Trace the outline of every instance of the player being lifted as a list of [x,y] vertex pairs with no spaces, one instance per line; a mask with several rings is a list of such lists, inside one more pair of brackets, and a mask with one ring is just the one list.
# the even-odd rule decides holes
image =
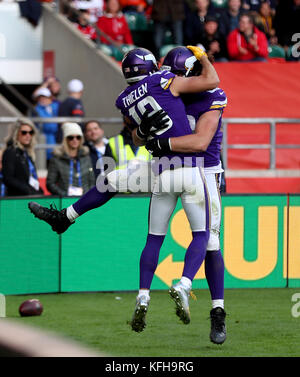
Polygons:
[[[133,329],[138,332],[143,330],[145,326],[145,319],[150,299],[149,291],[158,262],[160,250],[167,232],[170,218],[180,197],[192,230],[193,239],[186,252],[182,277],[180,282],[171,287],[169,292],[175,302],[177,314],[184,323],[188,324],[190,320],[189,305],[189,298],[192,282],[205,257],[209,233],[209,201],[205,184],[203,170],[197,163],[201,156],[196,152],[174,152],[169,149],[167,153],[154,154],[154,157],[166,157],[168,162],[176,156],[177,160],[175,168],[171,169],[172,165],[160,166],[161,170],[154,181],[149,212],[149,229],[146,244],[140,257],[140,287],[131,324]],[[203,65],[203,76],[187,78],[179,77],[168,71],[163,71],[150,75],[145,75],[141,69],[140,60],[143,51],[130,51],[124,58],[122,65],[125,78],[130,85],[121,94],[115,104],[132,123],[140,124],[141,116],[148,110],[151,114],[162,109],[167,113],[167,127],[152,136],[159,141],[171,137],[178,137],[192,134],[191,130],[180,95],[186,93],[197,93],[204,90],[216,88],[219,81],[218,76],[203,50],[195,47],[194,51]],[[142,145],[149,138],[139,126],[133,133],[133,137],[137,145]],[[143,58],[151,62],[153,55],[148,55]],[[140,95],[134,95],[135,100],[131,100],[133,92]],[[188,165],[186,162],[189,157]],[[211,81],[207,80],[208,76]]]
[[[150,210],[150,231],[141,259],[141,290],[137,298],[137,303],[132,325],[136,331],[142,330],[145,325],[145,315],[149,301],[149,290],[158,259],[158,254],[164,238],[170,217],[179,195],[186,200],[184,204],[193,231],[193,240],[186,253],[185,264],[182,281],[171,288],[170,292],[176,303],[178,316],[187,324],[190,320],[189,314],[188,297],[191,283],[205,256],[208,237],[209,210],[206,190],[200,170],[196,165],[191,168],[182,167],[164,172],[157,177],[157,182],[171,174],[180,180],[190,178],[188,171],[192,172],[197,177],[196,194],[194,198],[189,198],[187,192],[175,193],[163,193],[158,190],[160,184],[157,184],[153,196],[163,198],[163,206],[158,205],[159,201],[152,198]],[[139,121],[136,116],[140,110],[140,115],[147,110],[148,105],[153,113],[162,108],[168,113],[166,136],[173,137],[190,135],[191,131],[179,95],[183,93],[194,93],[215,88],[218,84],[218,76],[201,49],[195,48],[195,54],[202,64],[203,68],[201,77],[182,78],[178,77],[169,72],[153,74],[157,71],[156,61],[149,51],[142,49],[132,50],[125,58],[123,62],[123,72],[131,87],[127,90],[130,94],[135,86],[147,83],[142,89],[138,90],[140,100],[135,104],[132,97],[117,104],[125,107],[121,110],[138,126]],[[94,188],[71,206],[61,211],[45,208],[33,202],[29,203],[30,210],[39,218],[50,224],[56,233],[63,233],[77,217],[90,210],[99,207],[108,201],[115,194],[109,191],[101,192]],[[137,137],[143,138],[145,131],[142,121],[136,133]],[[169,153],[172,155],[196,157],[196,153]],[[133,61],[126,66],[129,56]],[[149,258],[151,266],[149,270]],[[106,179],[109,181],[109,174]],[[198,205],[194,204],[198,201]]]
[[[186,112],[192,129],[195,134],[181,137],[171,138],[153,139],[146,144],[147,148],[157,154],[166,153],[170,153],[170,149],[177,152],[186,152],[201,151],[204,158],[204,171],[210,199],[211,215],[210,233],[205,260],[205,273],[211,294],[212,304],[212,309],[210,313],[211,321],[211,330],[210,337],[212,342],[219,344],[223,343],[226,338],[225,318],[226,314],[224,310],[224,263],[220,248],[220,239],[219,239],[221,216],[221,200],[219,190],[221,179],[221,175],[223,171],[220,160],[222,137],[222,113],[227,104],[227,100],[226,95],[221,88],[211,90],[195,94],[189,94],[181,96],[185,105]],[[184,77],[193,76],[201,74],[202,67],[195,58],[190,50],[185,47],[176,47],[167,54],[164,60],[161,70],[168,70],[176,74]]]

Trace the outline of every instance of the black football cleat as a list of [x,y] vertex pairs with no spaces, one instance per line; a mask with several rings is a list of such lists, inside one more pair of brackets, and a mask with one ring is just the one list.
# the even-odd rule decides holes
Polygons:
[[219,307],[216,307],[210,311],[211,327],[210,338],[211,342],[215,343],[216,344],[222,344],[225,342],[226,338],[226,330],[225,321],[226,313],[223,308]]
[[29,210],[34,214],[34,216],[48,223],[57,234],[60,234],[65,232],[73,222],[70,222],[66,215],[66,209],[59,211],[50,204],[50,208],[44,207],[39,204],[35,202],[29,202],[28,205]]

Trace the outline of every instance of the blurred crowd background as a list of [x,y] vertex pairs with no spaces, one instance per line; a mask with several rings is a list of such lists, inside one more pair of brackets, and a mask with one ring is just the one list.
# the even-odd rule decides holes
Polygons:
[[[73,0],[60,0],[59,2],[45,1],[55,8],[68,22],[108,56],[120,64],[125,53],[135,46],[148,48],[153,52],[160,63],[169,50],[178,45],[195,45],[203,47],[215,62],[265,62],[273,58],[296,62],[300,60],[299,26],[300,22],[300,0]],[[83,117],[87,116],[82,98],[85,88],[83,82],[76,77],[70,80],[64,90],[67,94],[62,99],[62,85],[59,77],[51,75],[45,77],[42,83],[36,86],[28,99],[31,104],[26,114],[28,118],[21,118],[11,126],[0,153],[0,195],[31,195],[47,193],[64,196],[69,195],[81,195],[94,185],[97,177],[105,169],[101,164],[102,156],[108,156],[114,159],[118,165],[125,152],[128,160],[136,158],[146,159],[150,158],[146,150],[134,146],[125,124],[121,132],[110,138],[105,137],[103,128],[99,121],[93,120],[84,123],[68,122],[64,124],[55,121],[41,122],[34,122],[34,118]],[[33,27],[37,26],[42,15],[42,4],[36,0],[26,0],[18,2],[21,14]],[[46,148],[46,166],[47,172],[45,186],[41,187],[37,171],[35,148],[38,134],[43,135]],[[227,189],[224,181],[223,190]],[[96,166],[97,160],[101,165]]]

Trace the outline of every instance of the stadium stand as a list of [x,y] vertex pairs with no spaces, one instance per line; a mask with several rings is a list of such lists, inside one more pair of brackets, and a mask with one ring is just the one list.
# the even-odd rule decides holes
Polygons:
[[[125,9],[124,14],[131,32],[134,43],[137,46],[142,46],[151,50],[154,48],[153,20],[151,18],[151,12],[152,6],[148,5],[143,13]],[[278,58],[289,59],[291,56],[290,49],[286,49],[282,49],[282,46],[278,44],[278,40],[274,27],[275,23],[273,15],[270,24],[273,29],[268,32],[269,27],[266,23],[266,21],[258,12],[250,12],[258,29],[266,33],[269,43],[269,58]],[[211,0],[211,4],[209,8],[209,16],[213,15],[221,22],[225,16],[224,13],[228,6],[228,0]],[[77,8],[77,15],[75,9],[65,0],[61,0],[60,3],[64,5],[65,9],[64,13],[72,23],[77,21],[79,14]],[[98,47],[105,53],[119,61],[127,50],[126,45],[124,49],[120,48],[115,52],[103,47],[103,43],[98,43]],[[163,45],[161,49],[163,52],[169,48],[164,49],[164,45],[168,45],[173,44],[174,40],[172,34],[171,29],[167,29],[166,31]],[[187,23],[188,21],[191,10],[195,9],[195,2],[186,0],[186,5],[185,10]],[[104,37],[105,33],[98,28],[97,32],[98,36]],[[184,39],[188,43],[187,37],[185,34]],[[183,25],[183,33],[187,30]],[[246,12],[242,6],[241,8],[242,12]],[[91,25],[95,28],[95,23]],[[226,38],[228,34],[222,36]],[[92,15],[90,19],[94,19]],[[201,39],[197,42],[201,43]],[[290,53],[286,54],[286,50]],[[201,20],[203,18],[200,14]]]
[[[43,19],[44,23],[44,50],[55,52],[55,64],[56,74],[60,79],[62,88],[61,99],[66,96],[67,82],[75,77],[79,79],[83,82],[86,89],[82,99],[84,103],[86,113],[90,117],[119,117],[119,113],[114,105],[115,99],[124,87],[125,82],[118,63],[99,49],[95,47],[94,43],[86,39],[82,33],[74,27],[72,23],[64,16],[58,13],[49,5],[44,5]],[[112,131],[110,127],[104,124],[104,128],[108,137],[119,131],[117,128]],[[101,101],[95,101],[99,96],[99,91],[103,91],[103,83],[109,83],[109,85],[105,85],[105,96],[102,96]],[[97,72],[92,75],[91,72]]]
[[125,13],[125,16],[127,20],[128,25],[131,31],[138,31],[147,30],[148,28],[148,23],[145,15],[141,13]]
[[280,58],[284,59],[286,58],[286,54],[284,49],[282,47],[278,46],[274,45],[276,46],[269,46],[268,50],[269,54],[268,57],[271,58]]

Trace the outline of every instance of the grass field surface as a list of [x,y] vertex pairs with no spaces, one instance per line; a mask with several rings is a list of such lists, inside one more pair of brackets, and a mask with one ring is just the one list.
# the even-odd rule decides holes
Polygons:
[[[100,350],[112,356],[185,357],[199,357],[212,356],[216,357],[235,356],[252,356],[261,357],[282,356],[300,356],[300,317],[292,316],[292,295],[300,291],[296,289],[239,289],[225,290],[225,309],[227,313],[227,341],[222,345],[215,345],[209,341],[210,324],[209,313],[211,306],[209,292],[205,290],[196,290],[197,301],[190,299],[191,321],[189,325],[182,324],[175,315],[174,304],[169,297],[167,291],[155,291],[151,293],[151,300],[147,320],[147,326],[143,333],[134,333],[127,322],[131,319],[135,304],[136,293],[126,293],[122,292],[110,293],[81,293],[53,294],[22,296],[7,296],[7,317],[14,319],[19,323],[29,324],[65,335],[95,349]],[[18,311],[19,305],[26,299],[37,298],[43,303],[44,311],[40,317],[32,317],[20,318]]]

